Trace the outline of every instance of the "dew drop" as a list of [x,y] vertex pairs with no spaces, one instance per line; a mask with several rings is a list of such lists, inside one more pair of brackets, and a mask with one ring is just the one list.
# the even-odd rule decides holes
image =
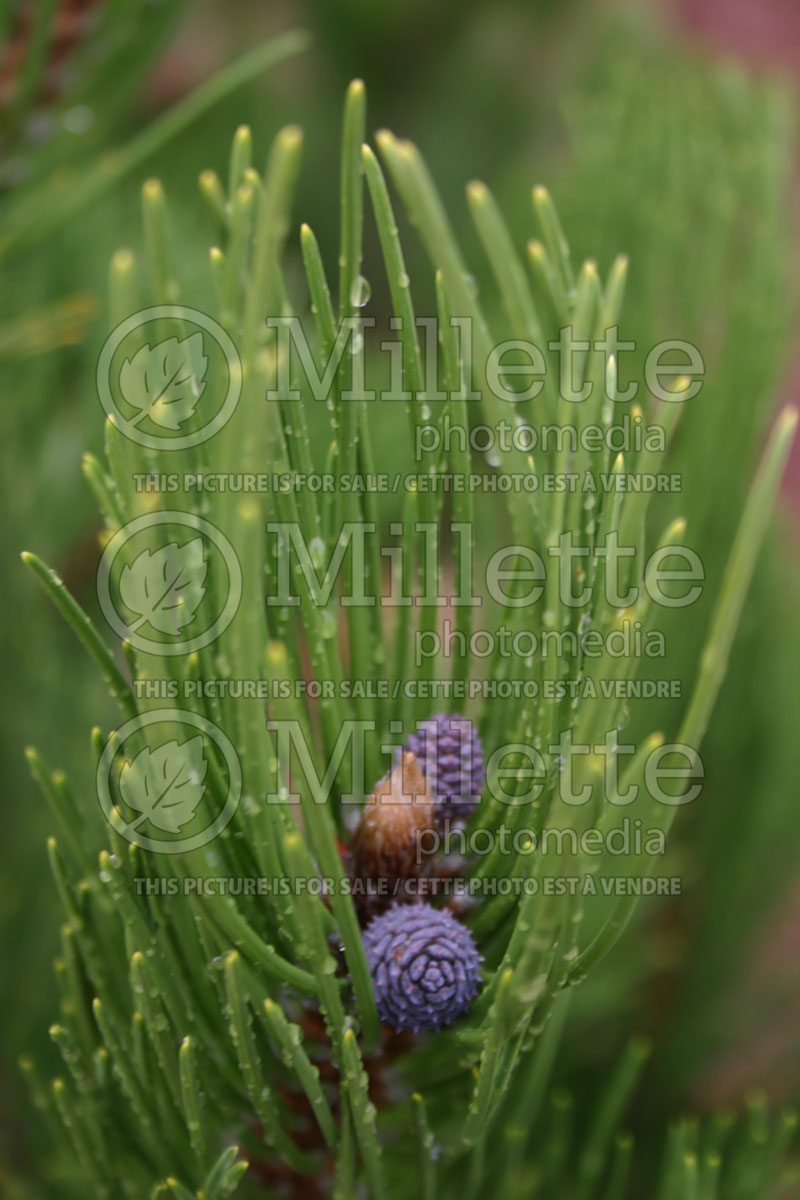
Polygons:
[[337,628],[337,620],[333,613],[326,609],[321,609],[319,614],[320,630],[322,637],[326,639],[330,639],[336,634]]
[[350,302],[354,307],[363,308],[369,301],[371,297],[371,287],[367,279],[362,275],[358,275],[353,281],[350,292]]
[[94,119],[94,113],[87,105],[76,105],[69,109],[64,115],[62,120],[65,129],[69,132],[75,134],[81,134],[86,132],[92,126]]

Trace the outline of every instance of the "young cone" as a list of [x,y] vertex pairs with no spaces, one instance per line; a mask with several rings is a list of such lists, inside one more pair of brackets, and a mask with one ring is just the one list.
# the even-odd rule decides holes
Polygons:
[[354,879],[360,879],[369,890],[363,897],[372,911],[406,895],[405,883],[422,875],[430,860],[430,851],[426,852],[423,834],[433,829],[434,807],[429,787],[415,755],[407,751],[389,773],[383,777],[367,800],[352,842],[351,873]]

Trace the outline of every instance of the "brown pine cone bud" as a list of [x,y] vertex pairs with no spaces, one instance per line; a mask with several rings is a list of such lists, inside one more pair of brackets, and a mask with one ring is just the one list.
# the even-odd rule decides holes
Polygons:
[[401,760],[377,785],[365,804],[351,844],[351,876],[373,886],[367,894],[354,891],[354,898],[367,900],[366,906],[373,910],[386,906],[394,900],[414,900],[417,894],[402,887],[407,880],[419,878],[425,871],[437,840],[433,831],[434,808],[430,791],[415,754],[408,752],[403,754]]

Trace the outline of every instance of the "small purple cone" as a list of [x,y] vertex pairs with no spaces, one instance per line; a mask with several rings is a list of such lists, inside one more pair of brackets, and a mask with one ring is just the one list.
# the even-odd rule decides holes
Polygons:
[[470,931],[445,910],[438,910],[427,904],[396,906],[372,920],[364,931],[363,939],[381,1021],[397,1030],[440,1029],[450,1025],[469,1008],[478,989],[481,959]]
[[447,714],[438,714],[420,723],[415,731],[409,735],[403,749],[415,754],[422,767],[435,801],[437,819],[463,819],[469,816],[477,806],[484,785],[485,773],[482,743],[472,723],[467,717]]

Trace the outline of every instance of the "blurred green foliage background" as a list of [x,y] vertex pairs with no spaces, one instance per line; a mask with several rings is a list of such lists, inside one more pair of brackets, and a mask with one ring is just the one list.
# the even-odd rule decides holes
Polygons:
[[[250,123],[259,148],[287,121],[302,125],[307,138],[294,218],[310,222],[328,256],[335,254],[339,112],[344,86],[356,74],[367,82],[372,129],[386,126],[417,141],[431,166],[483,289],[491,294],[462,192],[470,177],[490,182],[521,248],[530,233],[530,186],[543,181],[552,190],[576,256],[597,255],[603,273],[619,251],[632,259],[623,329],[639,348],[629,361],[635,375],[648,347],[666,336],[698,343],[706,358],[707,385],[681,420],[675,469],[685,472],[691,538],[713,583],[730,544],[738,507],[789,368],[795,315],[794,231],[789,204],[795,158],[795,94],[785,83],[694,51],[651,5],[459,0],[307,0],[276,5],[126,1],[117,6],[43,5],[45,11],[79,14],[77,35],[54,67],[52,44],[20,19],[25,6],[7,5],[0,203],[8,215],[47,181],[51,214],[97,155],[124,144],[158,114],[256,41],[291,27],[311,29],[311,49],[225,99],[81,213],[0,259],[0,344],[3,504],[0,532],[5,600],[0,724],[5,816],[0,856],[0,1193],[35,1197],[48,1135],[33,1116],[16,1064],[20,1053],[55,1062],[46,1033],[52,1013],[51,962],[58,945],[59,911],[43,848],[49,822],[26,770],[22,747],[33,738],[79,787],[92,788],[88,731],[107,717],[111,705],[78,647],[19,565],[18,550],[32,547],[61,571],[68,585],[93,614],[99,523],[80,472],[81,452],[99,449],[103,427],[92,375],[106,331],[105,286],[108,258],[138,230],[138,187],[151,173],[162,177],[170,199],[177,256],[203,234],[195,180],[205,166],[224,168],[231,131]],[[698,810],[680,822],[672,854],[688,885],[680,901],[647,904],[621,946],[577,999],[560,1074],[580,1096],[633,1026],[653,1034],[656,1046],[639,1118],[647,1133],[684,1105],[726,1100],[755,1085],[798,1098],[800,978],[787,946],[800,920],[798,888],[800,705],[791,666],[799,661],[797,544],[779,527],[764,556],[705,751],[707,785]],[[681,675],[691,680],[713,597],[713,585],[681,628]],[[406,237],[410,273],[432,312],[432,287],[420,248]],[[631,732],[672,725],[669,703],[631,713]],[[372,310],[385,313],[389,302],[376,272]],[[201,308],[210,280],[199,276],[191,301]]]

